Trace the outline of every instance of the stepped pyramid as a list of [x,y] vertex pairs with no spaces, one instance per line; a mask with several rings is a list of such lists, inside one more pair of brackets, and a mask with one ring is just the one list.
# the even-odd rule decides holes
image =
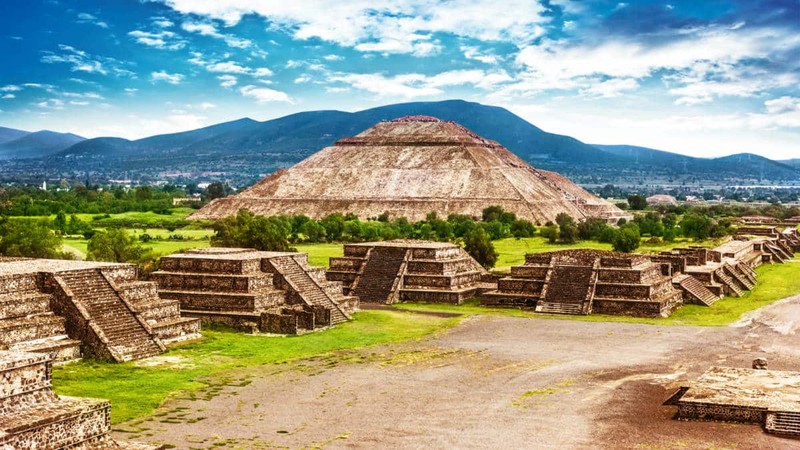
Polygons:
[[200,320],[181,318],[178,302],[159,298],[154,283],[137,281],[138,267],[132,264],[36,259],[18,259],[14,260],[0,260],[0,350],[14,350],[47,353],[59,361],[72,360],[82,355],[121,362],[155,355],[164,351],[169,344],[188,339],[199,338]]
[[296,334],[347,321],[358,303],[356,298],[343,296],[342,283],[326,281],[324,268],[309,266],[305,253],[257,251],[253,249],[211,247],[163,257],[159,271],[153,273],[161,297],[180,302],[182,315],[225,324],[250,331],[290,334]]
[[377,124],[354,137],[342,139],[288,169],[278,171],[238,195],[215,200],[192,215],[191,219],[216,219],[236,214],[239,209],[247,209],[258,215],[303,214],[318,219],[332,213],[353,213],[362,218],[374,217],[387,212],[394,217],[405,217],[412,221],[422,220],[432,210],[444,217],[452,213],[479,217],[486,206],[498,205],[522,218],[543,224],[563,212],[577,219],[601,217],[613,222],[629,215],[613,205],[591,194],[558,174],[534,168],[495,141],[486,140],[456,123],[425,116],[410,116]]
[[50,356],[39,353],[0,351],[0,449],[121,449],[156,450],[153,446],[115,441],[110,436],[110,404],[104,400],[86,398],[60,397],[51,390],[52,360]]

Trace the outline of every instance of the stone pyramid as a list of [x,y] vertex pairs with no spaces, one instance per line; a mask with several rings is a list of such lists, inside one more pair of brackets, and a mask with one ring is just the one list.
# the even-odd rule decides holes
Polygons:
[[387,211],[392,217],[405,217],[412,221],[422,220],[433,210],[442,217],[455,213],[479,217],[485,207],[498,205],[522,218],[543,224],[563,211],[576,219],[601,217],[614,222],[627,214],[615,206],[589,193],[559,174],[534,168],[498,143],[483,138],[456,123],[427,116],[409,116],[377,124],[354,137],[341,139],[290,168],[278,171],[237,195],[215,200],[192,215],[192,219],[215,219],[233,215],[240,209],[247,209],[258,215],[299,214],[320,218],[332,213],[353,213],[362,218],[375,217]]

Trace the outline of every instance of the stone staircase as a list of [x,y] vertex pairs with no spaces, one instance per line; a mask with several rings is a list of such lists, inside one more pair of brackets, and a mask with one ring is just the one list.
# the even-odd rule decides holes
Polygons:
[[371,249],[353,288],[352,292],[361,302],[380,303],[391,303],[393,292],[399,277],[403,275],[400,273],[404,263],[407,259],[407,249],[400,247],[375,247]]
[[589,314],[591,310],[591,303],[594,285],[596,281],[596,270],[591,266],[580,266],[558,265],[553,267],[547,276],[542,300],[537,303],[536,312],[549,312],[569,314]]
[[769,242],[765,242],[763,247],[767,252],[771,254],[774,259],[781,263],[785,263],[787,260],[791,259],[791,255],[787,253],[779,246]]
[[292,256],[270,258],[269,262],[274,268],[283,278],[290,287],[292,291],[304,301],[308,306],[320,306],[330,310],[330,317],[332,325],[350,320],[350,317],[326,291],[308,272],[309,268],[303,266]]
[[692,276],[688,275],[681,275],[673,280],[673,283],[677,285],[682,290],[695,302],[706,306],[710,306],[721,298],[712,292],[698,280]]
[[714,272],[714,276],[723,284],[728,288],[733,296],[740,297],[742,296],[744,292],[739,286],[733,279],[733,278],[726,274],[723,268],[719,268]]
[[88,324],[98,336],[113,360],[122,362],[157,355],[165,350],[163,344],[155,338],[146,323],[135,315],[129,304],[123,300],[103,274],[97,269],[60,272],[54,276],[68,289],[72,302],[86,317]]
[[80,358],[80,341],[69,339],[65,327],[65,320],[55,315],[50,308],[50,295],[42,293],[36,289],[35,279],[25,276],[7,278],[0,283],[0,350],[10,350],[27,351],[48,354],[57,361],[66,361]]
[[142,445],[130,446],[126,443],[114,441],[110,436],[110,404],[105,400],[65,397],[59,397],[51,389],[52,360],[50,356],[38,353],[0,351],[0,399],[0,449],[14,450],[19,449],[122,449],[127,448],[152,449],[156,447]]
[[727,274],[731,276],[739,285],[743,290],[751,290],[755,287],[755,283],[753,282],[738,268],[736,266],[725,263],[723,267]]
[[772,433],[793,436],[800,436],[800,412],[778,411],[771,411],[767,413],[765,425],[765,430]]

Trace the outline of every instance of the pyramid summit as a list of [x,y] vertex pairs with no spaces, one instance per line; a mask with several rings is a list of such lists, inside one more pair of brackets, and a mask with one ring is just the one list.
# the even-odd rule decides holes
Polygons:
[[332,213],[353,213],[364,219],[388,212],[391,217],[405,217],[412,221],[422,220],[431,211],[445,217],[452,213],[480,216],[485,207],[498,205],[522,218],[543,223],[563,212],[575,218],[600,217],[613,221],[627,215],[622,210],[586,191],[559,174],[534,168],[498,143],[484,138],[456,123],[429,116],[406,116],[377,124],[355,136],[342,139],[289,168],[277,171],[248,189],[236,195],[215,200],[192,215],[192,219],[216,219],[236,214],[239,209],[247,209],[258,215],[299,214],[320,218]]

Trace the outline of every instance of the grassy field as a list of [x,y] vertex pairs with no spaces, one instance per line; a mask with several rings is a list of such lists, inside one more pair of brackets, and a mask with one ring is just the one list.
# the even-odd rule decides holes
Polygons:
[[339,243],[319,243],[317,244],[296,244],[294,246],[298,251],[308,253],[309,257],[309,261],[310,265],[328,267],[330,258],[333,257],[343,256],[343,244]]
[[530,317],[599,322],[616,322],[639,323],[659,325],[714,326],[724,326],[736,321],[745,313],[762,307],[789,296],[800,294],[800,258],[793,259],[792,263],[763,265],[757,268],[758,280],[757,286],[751,291],[746,292],[742,297],[726,297],[709,307],[688,304],[681,307],[668,318],[643,318],[603,315],[575,316],[542,314],[516,309],[488,308],[480,307],[476,301],[471,301],[461,305],[420,304],[399,304],[397,308],[410,311],[447,312],[467,315],[482,314],[494,314],[521,317]]
[[[141,244],[145,247],[151,249],[157,254],[162,256],[194,248],[203,248],[211,246],[209,239],[192,239],[194,240],[172,241],[167,241],[155,240]],[[87,251],[88,240],[81,238],[66,238],[62,241],[64,245],[78,250],[84,257]]]
[[57,394],[104,398],[111,400],[113,423],[120,423],[152,413],[164,400],[178,392],[192,393],[204,388],[218,386],[226,382],[225,374],[239,368],[285,363],[294,359],[311,357],[341,350],[354,349],[380,344],[420,338],[452,327],[460,323],[460,318],[445,318],[394,311],[364,311],[355,314],[355,320],[323,332],[287,337],[250,335],[223,329],[204,327],[202,341],[183,345],[172,349],[160,357],[151,358],[146,365],[133,362],[118,364],[87,360],[53,368],[53,383]]

